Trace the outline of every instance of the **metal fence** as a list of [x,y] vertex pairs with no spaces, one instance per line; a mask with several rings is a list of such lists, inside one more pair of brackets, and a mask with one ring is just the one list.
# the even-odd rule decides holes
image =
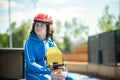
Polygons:
[[92,36],[91,35],[88,39],[88,51],[89,63],[100,64],[113,66],[117,66],[117,63],[120,62],[120,30],[114,30],[116,31],[111,31],[96,35]]

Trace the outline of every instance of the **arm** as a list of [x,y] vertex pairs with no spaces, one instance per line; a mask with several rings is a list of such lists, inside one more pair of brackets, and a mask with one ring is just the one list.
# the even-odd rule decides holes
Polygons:
[[51,70],[40,65],[35,62],[35,58],[33,48],[32,42],[28,41],[27,41],[25,45],[25,49],[24,52],[25,50],[24,54],[25,52],[25,57],[26,63],[30,70],[37,72],[48,74],[52,73],[51,72]]
[[66,71],[62,71],[58,69],[58,70],[53,71],[51,72],[51,76],[53,80],[65,80],[68,75],[68,72]]

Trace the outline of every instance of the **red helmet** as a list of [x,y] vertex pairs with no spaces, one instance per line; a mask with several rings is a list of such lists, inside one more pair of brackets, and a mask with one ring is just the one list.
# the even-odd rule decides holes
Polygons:
[[36,21],[40,21],[44,22],[51,23],[53,22],[52,17],[46,14],[41,13],[37,15],[36,15],[34,19]]

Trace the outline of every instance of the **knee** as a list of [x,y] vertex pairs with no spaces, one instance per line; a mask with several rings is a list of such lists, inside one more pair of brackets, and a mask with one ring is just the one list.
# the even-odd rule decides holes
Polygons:
[[26,75],[26,80],[51,80],[51,76],[47,74],[30,74]]
[[69,76],[67,76],[65,80],[75,80],[73,77]]

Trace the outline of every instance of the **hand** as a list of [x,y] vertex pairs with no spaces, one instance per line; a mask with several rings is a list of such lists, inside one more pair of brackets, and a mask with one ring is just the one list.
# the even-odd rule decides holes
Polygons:
[[60,74],[59,75],[58,80],[65,80],[65,79],[67,76],[67,72],[63,71],[58,73]]
[[51,74],[52,80],[65,80],[65,79],[67,76],[67,72],[63,71],[62,71],[58,69],[59,70],[53,70]]
[[58,80],[59,76],[59,72],[55,71],[53,71],[52,70],[51,75],[52,80]]

